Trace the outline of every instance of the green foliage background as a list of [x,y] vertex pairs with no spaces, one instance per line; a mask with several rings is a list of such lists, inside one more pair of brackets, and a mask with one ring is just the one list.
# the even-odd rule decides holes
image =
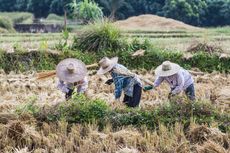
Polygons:
[[[143,14],[154,14],[167,17],[173,18],[184,22],[190,24],[200,26],[215,26],[230,25],[230,0],[94,0],[102,9],[103,13],[105,16],[117,19],[124,19],[133,16]],[[49,13],[54,13],[60,15],[64,15],[64,8],[69,13],[71,13],[71,8],[67,8],[68,4],[74,3],[79,4],[84,0],[20,0],[0,0],[0,4],[5,4],[0,6],[0,11],[3,12],[28,11],[33,13],[37,17],[47,17]]]

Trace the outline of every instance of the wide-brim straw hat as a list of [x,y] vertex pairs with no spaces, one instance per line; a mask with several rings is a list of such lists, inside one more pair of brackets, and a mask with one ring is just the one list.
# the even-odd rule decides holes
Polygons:
[[160,77],[164,77],[171,76],[179,72],[181,68],[178,64],[173,63],[169,61],[166,61],[164,62],[159,66],[156,68],[155,73],[156,75]]
[[72,83],[77,82],[83,79],[87,74],[87,69],[85,65],[82,61],[73,58],[70,58],[63,60],[57,65],[56,69],[56,73],[59,79],[63,81],[68,83]]
[[107,57],[102,58],[99,62],[100,69],[97,71],[98,76],[99,75],[101,75],[105,74],[111,70],[112,70],[112,69],[118,62],[118,57],[114,57],[110,59]]

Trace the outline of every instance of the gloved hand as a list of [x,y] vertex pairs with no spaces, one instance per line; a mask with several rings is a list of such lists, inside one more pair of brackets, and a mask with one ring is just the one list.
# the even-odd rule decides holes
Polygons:
[[150,90],[154,88],[154,87],[150,85],[148,86],[143,87],[143,90],[146,91]]
[[176,95],[170,92],[168,96],[169,101],[172,97],[173,97]]
[[114,82],[113,79],[110,79],[106,81],[105,84],[110,85]]

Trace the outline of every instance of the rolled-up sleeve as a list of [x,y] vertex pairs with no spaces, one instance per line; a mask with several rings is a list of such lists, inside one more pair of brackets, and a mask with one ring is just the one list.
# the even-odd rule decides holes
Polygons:
[[59,80],[57,87],[58,89],[65,93],[68,93],[69,91],[69,90],[66,86],[63,81]]
[[120,98],[122,93],[123,81],[123,79],[119,79],[114,82],[115,86],[115,90],[114,94],[116,99]]
[[87,90],[88,86],[88,80],[86,76],[82,81],[81,84],[78,85],[77,90],[78,93],[83,93]]
[[164,78],[162,77],[157,77],[156,80],[155,80],[153,85],[154,87],[158,87],[164,80]]
[[177,94],[181,92],[182,91],[183,91],[184,82],[184,78],[182,74],[183,73],[178,73],[177,76],[177,85],[174,89],[173,91],[172,89],[172,94]]

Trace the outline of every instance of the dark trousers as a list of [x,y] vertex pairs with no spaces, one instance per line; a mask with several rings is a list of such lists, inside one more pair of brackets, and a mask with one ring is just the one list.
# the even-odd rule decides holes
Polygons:
[[[194,84],[192,84],[186,88],[185,91],[186,96],[190,99],[188,100],[194,101],[195,99],[195,91]],[[172,88],[171,91],[172,91],[176,88]],[[169,95],[169,97],[170,97],[170,96]]]
[[73,89],[69,89],[69,90],[68,94],[67,92],[65,96],[66,100],[69,100],[70,99],[72,95],[74,90]]
[[194,84],[192,84],[187,88],[186,88],[185,92],[188,98],[193,101],[195,100],[195,93]]
[[123,102],[129,107],[135,107],[139,106],[140,101],[142,92],[142,88],[137,84],[135,85],[134,86],[133,93],[133,97],[132,97],[125,95],[124,98]]

